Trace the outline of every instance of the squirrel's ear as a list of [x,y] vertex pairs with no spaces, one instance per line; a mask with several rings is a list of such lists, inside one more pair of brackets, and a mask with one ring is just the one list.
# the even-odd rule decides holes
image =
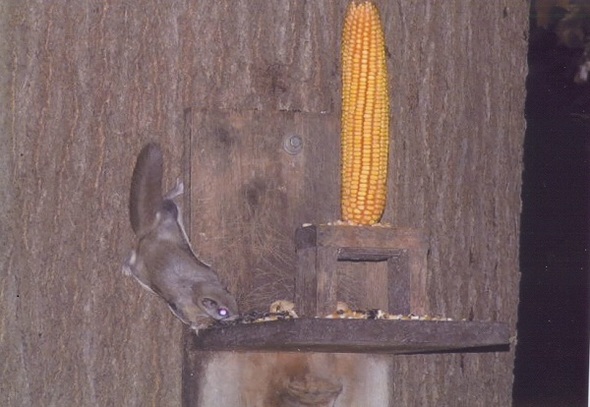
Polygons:
[[148,143],[142,149],[138,156],[132,177],[131,183],[129,203],[129,209],[131,225],[136,235],[141,236],[146,229],[152,225],[158,211],[161,207],[162,201],[163,155],[159,144],[155,143]]

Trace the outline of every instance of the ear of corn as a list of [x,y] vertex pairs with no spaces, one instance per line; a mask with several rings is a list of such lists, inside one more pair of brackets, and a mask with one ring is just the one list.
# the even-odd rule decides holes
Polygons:
[[386,202],[389,140],[389,102],[384,40],[384,36],[378,11],[372,2],[351,3],[347,11],[344,26],[342,49],[342,122],[341,145],[342,181],[341,200],[342,220],[355,224],[368,225],[377,223],[382,217]]

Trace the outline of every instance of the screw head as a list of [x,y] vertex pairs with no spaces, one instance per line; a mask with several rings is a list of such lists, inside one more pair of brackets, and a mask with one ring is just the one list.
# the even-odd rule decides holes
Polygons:
[[283,140],[283,148],[287,153],[291,155],[295,155],[301,152],[303,148],[303,140],[301,136],[297,135],[287,135]]

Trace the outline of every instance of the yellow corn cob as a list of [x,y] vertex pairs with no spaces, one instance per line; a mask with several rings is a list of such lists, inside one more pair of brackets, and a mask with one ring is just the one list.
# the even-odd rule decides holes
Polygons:
[[368,225],[377,223],[382,217],[386,202],[389,140],[389,103],[384,38],[378,10],[372,2],[349,3],[344,25],[342,49],[342,123],[341,144],[342,180],[341,200],[342,220],[355,224]]

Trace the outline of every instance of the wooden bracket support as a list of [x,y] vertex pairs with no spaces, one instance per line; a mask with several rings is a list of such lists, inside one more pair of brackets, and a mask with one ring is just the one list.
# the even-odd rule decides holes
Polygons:
[[388,274],[388,312],[398,314],[427,314],[426,277],[427,256],[428,244],[421,230],[406,228],[395,228],[382,226],[307,225],[296,229],[297,271],[295,294],[295,303],[297,311],[304,317],[324,316],[335,311],[337,300],[337,281],[338,263],[343,261],[358,262],[387,262]]

